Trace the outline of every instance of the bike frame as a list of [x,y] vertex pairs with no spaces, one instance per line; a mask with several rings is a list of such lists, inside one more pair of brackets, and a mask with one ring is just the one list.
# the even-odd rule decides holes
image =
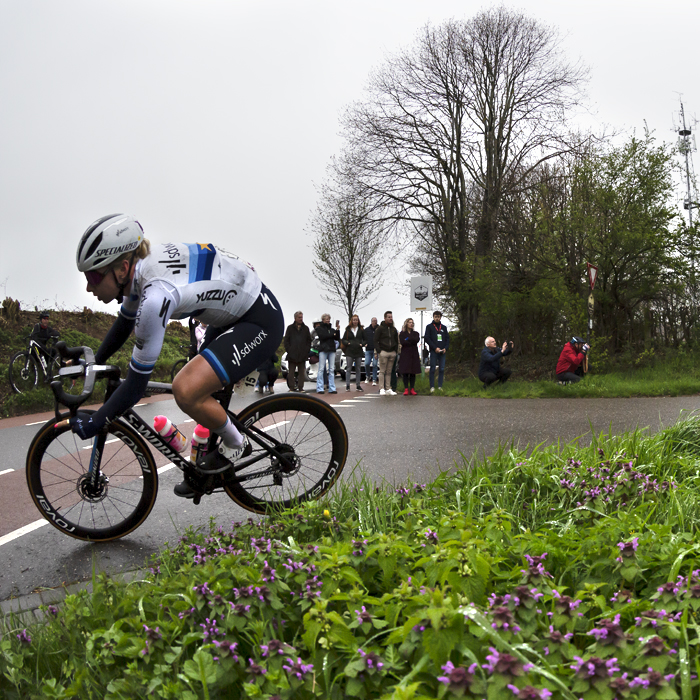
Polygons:
[[[227,411],[230,418],[238,430],[262,448],[263,452],[256,456],[238,461],[226,472],[226,481],[240,483],[277,473],[274,468],[270,467],[241,476],[237,476],[238,472],[269,456],[273,457],[286,467],[293,469],[294,465],[280,449],[284,445],[271,436],[249,426],[257,420],[257,415],[252,416],[246,424],[240,423],[234,413]],[[145,441],[171,461],[174,465],[184,473],[196,473],[201,476],[217,476],[216,472],[211,474],[199,469],[166,443],[162,436],[140,417],[131,407],[115,420],[122,420],[135,430]],[[94,440],[88,472],[92,484],[95,488],[100,475],[99,465],[107,436],[106,432],[97,435]],[[157,394],[172,394],[172,385],[149,381],[145,396]],[[223,405],[228,405],[233,392],[230,386],[212,395]],[[105,403],[122,382],[118,380],[109,380],[105,399]],[[211,442],[217,437],[212,435]]]
[[48,363],[47,358],[51,357],[38,342],[30,338],[29,339],[27,348],[27,352],[38,360],[42,369],[45,379],[49,376],[48,371]]

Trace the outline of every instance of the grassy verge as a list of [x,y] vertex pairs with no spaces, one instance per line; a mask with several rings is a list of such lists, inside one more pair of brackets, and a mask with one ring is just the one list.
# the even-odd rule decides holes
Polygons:
[[650,437],[638,431],[620,436],[601,436],[585,449],[572,444],[521,452],[503,449],[484,461],[474,458],[429,484],[377,487],[359,475],[336,488],[328,500],[225,528],[212,523],[208,532],[189,532],[157,558],[147,579],[122,586],[100,576],[92,592],[68,597],[59,609],[47,607],[47,622],[30,629],[14,627],[0,640],[0,695],[4,698],[339,698],[557,698],[594,700],[620,698],[695,699],[699,691],[700,595],[700,421],[693,418]]
[[[468,396],[484,398],[604,398],[650,396],[670,396],[691,395],[700,393],[700,373],[696,367],[683,362],[666,364],[632,370],[610,372],[605,374],[588,373],[584,380],[576,384],[562,386],[552,379],[533,381],[524,381],[519,378],[516,368],[511,378],[506,384],[494,384],[486,390],[478,379],[447,379],[443,385],[443,394],[451,396]],[[425,376],[418,378],[416,389],[421,393],[427,393],[429,389],[427,371]],[[399,381],[399,386],[403,391],[403,385]]]

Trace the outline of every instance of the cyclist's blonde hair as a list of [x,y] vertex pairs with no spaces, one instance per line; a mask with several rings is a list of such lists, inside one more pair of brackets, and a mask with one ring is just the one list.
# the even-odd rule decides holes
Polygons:
[[118,258],[105,269],[109,270],[118,268],[121,263],[125,260],[129,260],[133,257],[134,262],[144,259],[150,254],[150,242],[144,238],[137,249],[134,251],[126,252]]

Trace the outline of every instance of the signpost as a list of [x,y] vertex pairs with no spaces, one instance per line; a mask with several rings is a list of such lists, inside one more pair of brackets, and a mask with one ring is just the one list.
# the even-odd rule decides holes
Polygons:
[[[420,332],[421,340],[423,339],[423,311],[432,310],[433,305],[432,290],[432,275],[426,276],[412,277],[410,283],[410,294],[411,312],[415,312],[420,311],[421,315],[420,324],[421,328]],[[424,341],[421,346],[424,351]],[[421,361],[423,358],[423,351],[421,354]]]
[[[587,273],[589,281],[590,293],[588,299],[588,318],[587,343],[590,347],[591,335],[593,324],[594,300],[593,291],[596,283],[598,268],[590,263],[587,263]],[[586,355],[584,368],[587,373],[588,359]]]

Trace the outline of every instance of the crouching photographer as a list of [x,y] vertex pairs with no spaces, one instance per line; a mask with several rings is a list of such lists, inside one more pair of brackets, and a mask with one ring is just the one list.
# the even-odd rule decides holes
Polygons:
[[574,336],[569,342],[567,342],[561,352],[555,371],[556,379],[560,384],[575,383],[580,381],[584,376],[584,361],[590,347],[582,338]]
[[512,371],[509,367],[501,366],[500,362],[501,358],[510,354],[513,350],[513,341],[505,341],[500,349],[497,346],[496,340],[492,337],[485,338],[485,346],[482,351],[478,375],[479,379],[483,382],[486,388],[498,380],[501,383],[505,383],[511,375]]

